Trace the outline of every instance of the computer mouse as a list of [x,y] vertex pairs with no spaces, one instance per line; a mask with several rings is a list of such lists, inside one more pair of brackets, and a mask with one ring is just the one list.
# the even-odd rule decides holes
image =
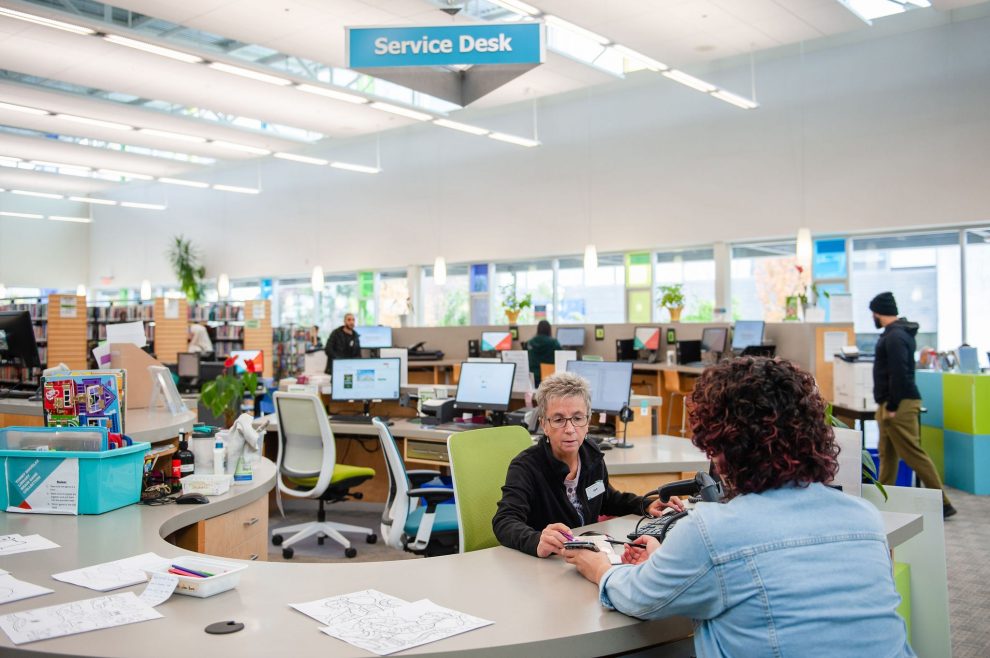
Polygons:
[[610,443],[606,442],[603,442],[597,446],[601,450],[609,450],[613,449],[613,447]]
[[198,493],[190,493],[179,496],[176,500],[176,504],[205,504],[210,502],[204,494]]

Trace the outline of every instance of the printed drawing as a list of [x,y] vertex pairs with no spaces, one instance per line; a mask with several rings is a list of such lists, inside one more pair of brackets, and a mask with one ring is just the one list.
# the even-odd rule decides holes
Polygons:
[[133,592],[96,598],[4,615],[0,619],[0,626],[8,635],[14,643],[18,644],[154,619],[162,616],[138,599]]
[[3,536],[0,536],[0,554],[2,554],[16,551],[27,544],[27,541],[18,535],[7,535]]

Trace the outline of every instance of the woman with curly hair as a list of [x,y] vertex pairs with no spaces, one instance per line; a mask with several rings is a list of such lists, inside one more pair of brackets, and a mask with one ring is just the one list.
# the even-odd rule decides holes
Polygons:
[[565,559],[599,587],[601,602],[606,607],[646,620],[682,615],[695,619],[695,646],[698,656],[915,656],[906,639],[905,622],[894,612],[899,603],[883,524],[878,511],[868,503],[826,486],[836,474],[838,450],[832,429],[825,423],[825,406],[812,376],[787,361],[743,357],[704,370],[688,402],[693,444],[705,451],[723,478],[729,500],[726,504],[701,503],[672,529],[661,547],[654,538],[641,537],[625,550],[622,565],[611,567],[602,554],[578,550],[564,551]]

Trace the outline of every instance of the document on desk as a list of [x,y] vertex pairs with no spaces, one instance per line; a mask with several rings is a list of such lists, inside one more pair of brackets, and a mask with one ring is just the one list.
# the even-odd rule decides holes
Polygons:
[[0,535],[0,556],[10,555],[18,553],[55,548],[59,548],[59,545],[37,534],[24,536],[18,534]]
[[175,590],[179,581],[177,576],[171,573],[153,572],[151,575],[151,579],[144,591],[140,594],[139,599],[150,606],[155,607],[169,599]]
[[53,590],[19,580],[0,568],[0,604],[12,602],[53,592]]
[[145,582],[148,578],[146,571],[162,571],[166,572],[171,564],[169,560],[153,553],[146,553],[132,557],[56,574],[51,576],[57,580],[99,591],[108,591]]
[[67,603],[0,616],[0,627],[14,644],[20,644],[161,618],[161,614],[142,601],[132,592]]
[[295,609],[326,625],[321,632],[378,655],[386,655],[439,640],[495,623],[443,607],[425,599],[411,603],[374,590],[365,590],[306,603],[289,604]]

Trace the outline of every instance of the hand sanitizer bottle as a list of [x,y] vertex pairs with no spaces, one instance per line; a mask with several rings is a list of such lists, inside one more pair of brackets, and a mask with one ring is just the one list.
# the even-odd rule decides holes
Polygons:
[[222,440],[218,438],[213,451],[213,474],[218,475],[223,475],[225,472],[224,462],[225,450]]

